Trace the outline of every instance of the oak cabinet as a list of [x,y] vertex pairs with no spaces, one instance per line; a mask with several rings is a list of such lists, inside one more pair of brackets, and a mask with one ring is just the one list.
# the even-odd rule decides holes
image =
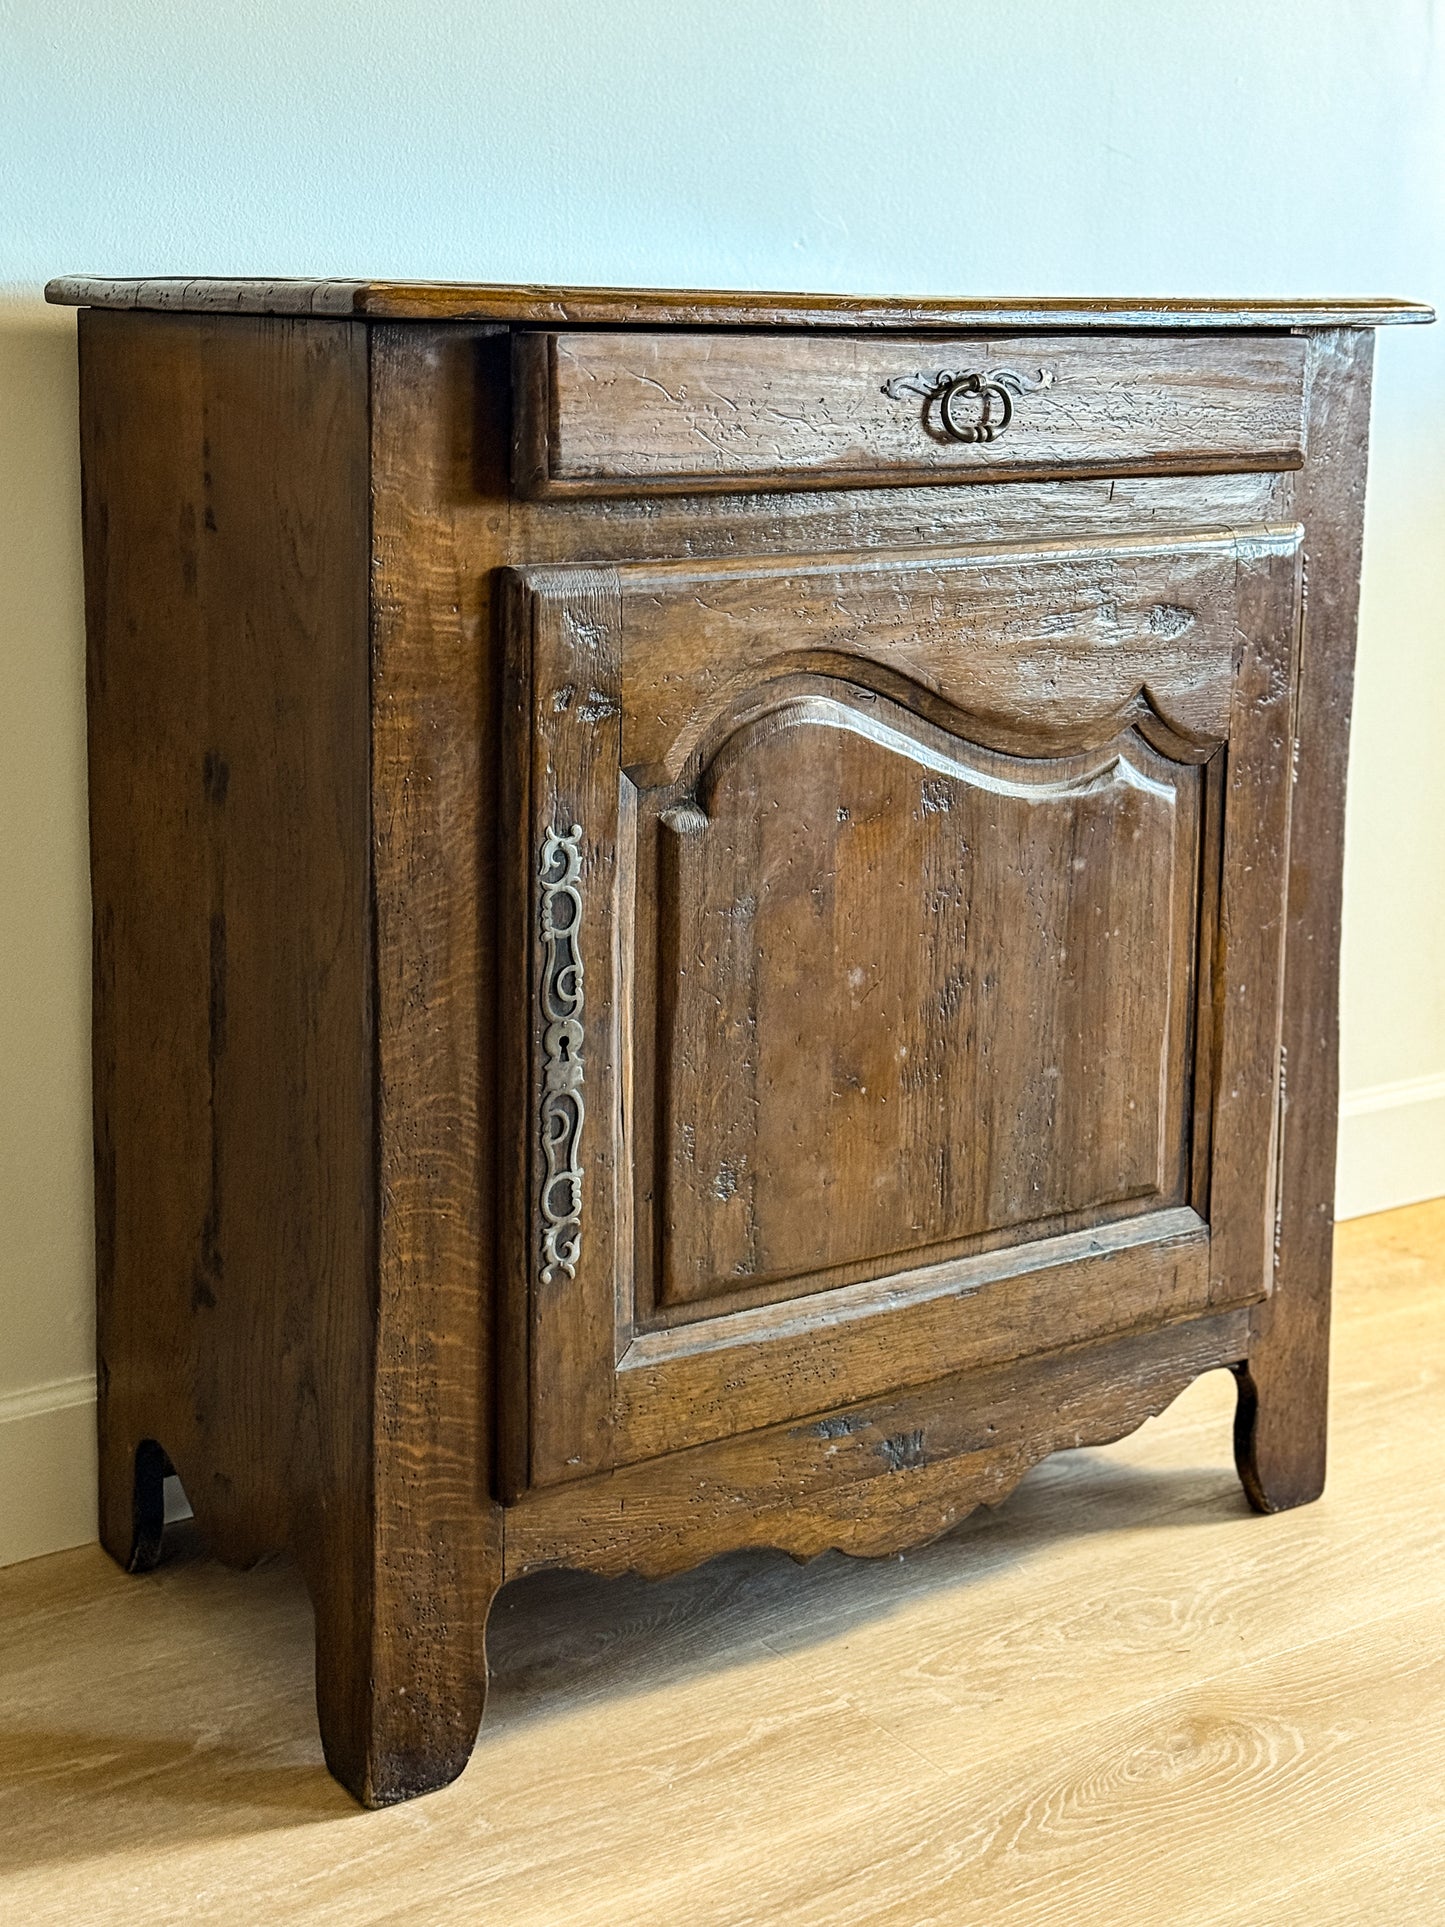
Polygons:
[[368,1804],[407,1797],[461,1771],[482,1713],[486,1608],[506,1577],[553,1563],[664,1573],[741,1543],[881,1553],[939,1534],[1057,1447],[1119,1437],[1212,1366],[1239,1376],[1239,1469],[1258,1507],[1307,1501],[1323,1483],[1341,814],[1373,325],[1425,315],[1402,304],[935,304],[346,284],[62,283],[53,294],[80,303],[96,937],[96,1111],[103,1540],[130,1567],[159,1556],[161,1479],[172,1465],[222,1558],[293,1551],[318,1606],[318,1703],[330,1766]]

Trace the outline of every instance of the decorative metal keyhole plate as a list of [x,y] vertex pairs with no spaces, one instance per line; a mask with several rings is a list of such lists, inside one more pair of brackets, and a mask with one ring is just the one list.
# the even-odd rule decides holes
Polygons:
[[544,956],[540,989],[542,1025],[543,1081],[540,1109],[540,1140],[544,1166],[540,1192],[542,1281],[548,1284],[559,1271],[573,1279],[581,1251],[582,1168],[580,1146],[585,1115],[583,1092],[583,966],[579,940],[582,916],[580,825],[574,823],[567,833],[548,832],[542,844],[538,874],[541,887],[539,927]]

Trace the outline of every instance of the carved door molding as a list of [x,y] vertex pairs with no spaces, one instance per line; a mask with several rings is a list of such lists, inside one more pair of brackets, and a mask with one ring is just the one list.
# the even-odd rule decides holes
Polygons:
[[[532,748],[509,810],[531,853],[513,888],[530,933],[529,1041],[519,1131],[508,1309],[529,1383],[528,1462],[504,1468],[511,1490],[579,1476],[1024,1352],[1044,1327],[1052,1347],[1259,1299],[1269,1288],[1300,530],[1293,527],[873,555],[512,571],[506,605],[512,697]],[[547,918],[565,869],[565,940]]]

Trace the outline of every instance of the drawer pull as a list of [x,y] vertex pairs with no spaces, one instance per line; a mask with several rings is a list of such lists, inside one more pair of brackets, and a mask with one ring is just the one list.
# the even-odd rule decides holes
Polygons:
[[[1013,404],[1007,388],[1001,383],[974,373],[953,377],[938,395],[938,410],[941,426],[949,438],[961,442],[992,442],[1006,431],[1012,420]],[[973,421],[960,421],[954,410],[960,397],[977,397],[981,406]],[[994,397],[999,404],[997,418],[993,411]]]
[[947,370],[892,379],[883,386],[883,393],[893,400],[911,394],[923,397],[925,426],[930,426],[929,411],[936,407],[938,427],[935,432],[943,439],[963,443],[990,443],[1002,436],[1012,423],[1014,397],[1053,385],[1053,370],[1041,368],[1033,379],[1009,369],[1000,368],[987,371],[958,372]]
[[585,1114],[583,1095],[583,967],[579,941],[582,912],[580,826],[574,823],[567,834],[549,831],[543,841],[538,872],[541,887],[540,934],[544,955],[540,992],[544,1065],[540,1115],[540,1137],[545,1166],[539,1194],[542,1226],[541,1280],[548,1284],[559,1271],[574,1279],[581,1246],[582,1170],[580,1144]]

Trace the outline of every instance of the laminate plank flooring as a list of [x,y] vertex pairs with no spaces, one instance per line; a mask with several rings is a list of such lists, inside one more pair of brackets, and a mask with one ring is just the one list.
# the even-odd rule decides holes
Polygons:
[[544,1574],[504,1590],[493,1617],[494,1694],[474,1761],[454,1788],[404,1807],[363,1815],[323,1773],[312,1705],[310,1610],[294,1570],[280,1562],[236,1575],[185,1542],[157,1574],[128,1580],[90,1548],[0,1572],[0,1920],[40,1923],[271,1922],[743,1927],[1111,1927],[1132,1919],[1183,1927],[1424,1926],[1445,1918],[1445,1526],[1437,1470],[1445,1423],[1445,1200],[1340,1228],[1331,1481],[1319,1505],[1264,1520],[1247,1513],[1229,1459],[1232,1385],[1213,1373],[1128,1441],[1040,1466],[1005,1504],[923,1551],[883,1563],[743,1553],[665,1583]]

